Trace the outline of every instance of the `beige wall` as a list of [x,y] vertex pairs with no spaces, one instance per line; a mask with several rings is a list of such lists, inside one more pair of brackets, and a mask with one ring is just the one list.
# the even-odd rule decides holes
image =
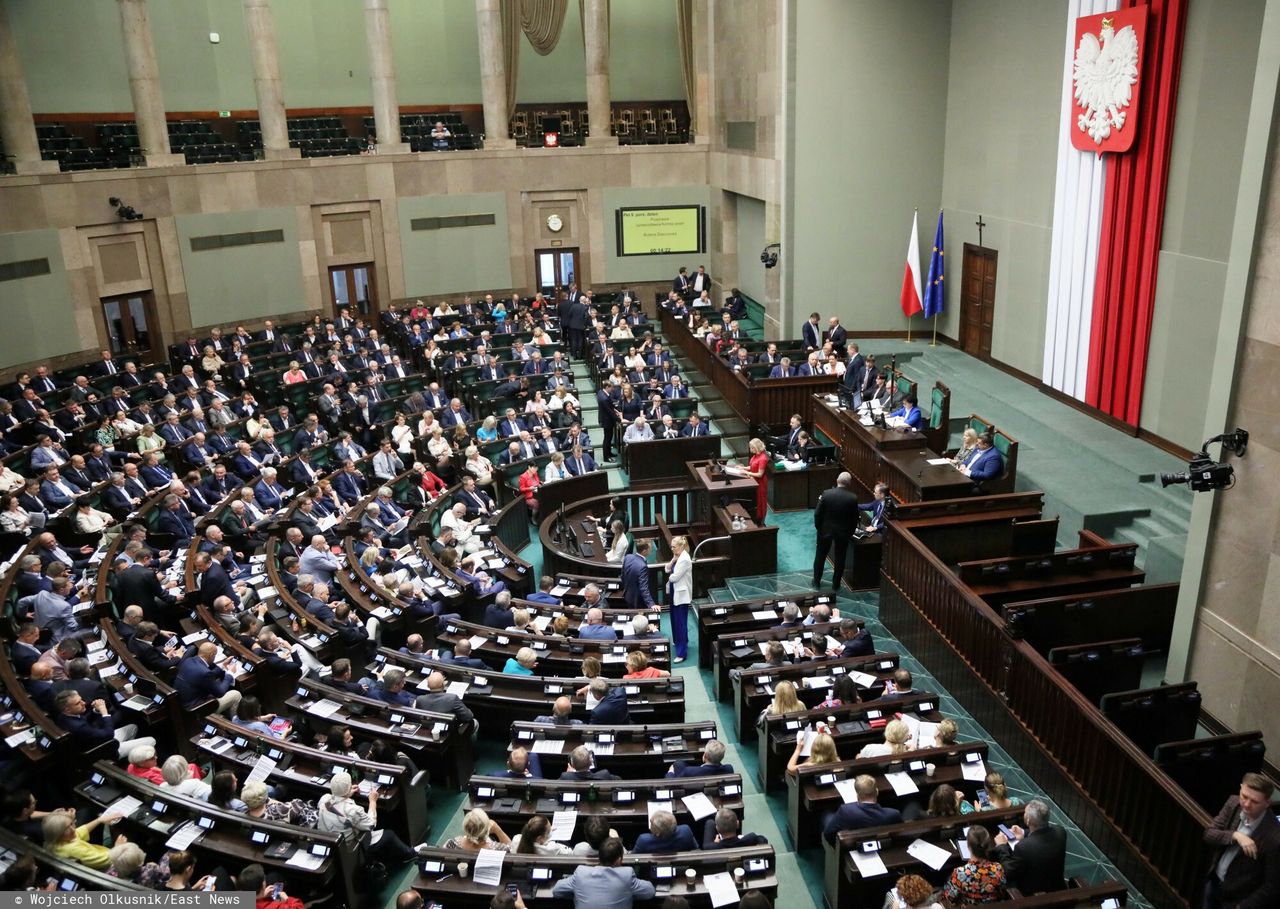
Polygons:
[[1280,473],[1280,176],[1275,169],[1280,129],[1272,125],[1271,171],[1265,190],[1265,202],[1251,274],[1252,284],[1242,344],[1236,353],[1232,399],[1226,426],[1245,428],[1251,433],[1246,457],[1230,459],[1236,474],[1236,488],[1215,493],[1207,542],[1187,678],[1196,679],[1204,696],[1204,709],[1235,731],[1261,729],[1269,742],[1280,741],[1280,716],[1274,708],[1280,700],[1280,487],[1274,480]]
[[[409,217],[450,210],[449,198],[504,200],[499,223],[505,239],[504,261],[473,276],[483,292],[533,288],[533,248],[549,244],[526,214],[542,205],[570,199],[577,212],[572,240],[580,247],[583,281],[607,287],[612,256],[606,246],[606,198],[611,191],[639,187],[705,187],[709,181],[705,146],[636,146],[547,152],[501,151],[243,163],[129,172],[91,172],[0,179],[0,262],[49,254],[53,275],[0,288],[17,300],[15,285],[24,284],[21,301],[27,308],[44,299],[63,330],[40,347],[0,347],[0,369],[49,359],[56,364],[81,360],[106,343],[99,298],[110,293],[152,288],[166,344],[189,329],[272,317],[284,319],[331,307],[328,266],[358,259],[375,261],[376,289],[383,304],[413,294],[451,293],[465,286],[454,281],[434,289],[422,266],[423,238],[404,239]],[[187,240],[194,233],[240,231],[267,227],[285,228],[285,244],[192,254]],[[129,236],[138,266],[128,285],[108,285],[93,250],[102,237]],[[632,261],[618,278],[637,288],[671,283],[671,263]],[[332,221],[358,219],[366,242],[358,256],[334,246]],[[145,215],[145,221],[120,224],[106,202],[118,195]],[[222,276],[189,273],[198,259],[201,265],[226,262]],[[719,235],[718,204],[710,203],[708,237]],[[264,306],[250,306],[254,287],[276,288],[263,296]],[[211,292],[225,292],[234,304],[220,310]],[[444,200],[423,209],[421,196]],[[188,286],[202,290],[189,301]],[[401,217],[401,199],[410,209]]]

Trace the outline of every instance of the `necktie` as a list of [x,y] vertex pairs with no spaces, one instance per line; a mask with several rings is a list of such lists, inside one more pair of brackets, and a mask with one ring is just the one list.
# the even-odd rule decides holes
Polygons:
[[583,466],[583,463],[581,459],[576,459],[577,471],[578,475],[585,473]]

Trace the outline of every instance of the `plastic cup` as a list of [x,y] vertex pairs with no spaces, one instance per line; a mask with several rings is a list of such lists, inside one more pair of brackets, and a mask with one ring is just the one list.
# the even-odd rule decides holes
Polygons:
[[468,862],[459,862],[457,866],[457,871],[460,878],[467,878],[469,873],[470,867]]
[[927,777],[931,778],[935,776],[937,768],[936,764],[932,763],[927,763],[925,768]]

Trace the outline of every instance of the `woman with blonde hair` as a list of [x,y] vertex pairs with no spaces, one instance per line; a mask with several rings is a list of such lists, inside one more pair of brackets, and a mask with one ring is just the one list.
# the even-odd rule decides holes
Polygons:
[[493,464],[488,458],[481,454],[477,446],[472,445],[465,448],[465,461],[463,467],[464,471],[474,477],[478,486],[490,486],[494,483],[493,470]]
[[[749,449],[751,456],[746,469],[746,474],[757,481],[755,520],[763,526],[767,512],[768,504],[768,473],[770,466],[770,462],[764,442],[756,437],[749,441]],[[835,586],[839,587],[839,578]]]
[[431,456],[438,459],[443,456],[450,454],[452,450],[450,443],[444,436],[444,430],[442,425],[438,423],[434,423],[431,427],[430,434],[430,438],[427,444],[427,449]]
[[671,543],[672,559],[665,565],[668,576],[668,599],[671,605],[671,617],[672,639],[675,663],[683,663],[687,657],[688,643],[688,617],[693,595],[692,570],[692,559],[689,553],[689,542],[686,536],[673,536]]
[[884,731],[884,742],[868,744],[856,755],[858,759],[902,754],[910,750],[908,744],[911,734],[910,727],[903,721],[899,719],[894,719],[887,724]]
[[482,849],[491,849],[507,853],[511,848],[511,839],[501,828],[496,821],[491,820],[485,811],[476,807],[465,814],[461,834],[451,838],[443,844],[442,848],[477,852]]
[[819,733],[814,737],[810,747],[810,755],[801,761],[801,754],[807,733],[803,730],[797,734],[795,749],[788,762],[786,770],[790,776],[796,776],[798,766],[832,763],[840,760],[833,737],[826,733]]
[[984,778],[986,800],[975,800],[970,807],[968,802],[961,806],[961,813],[969,813],[973,811],[992,810],[1000,810],[1023,805],[1022,800],[1009,794],[1003,777],[999,772],[991,771]]
[[795,685],[791,681],[784,680],[777,683],[773,700],[765,709],[761,715],[776,716],[803,711],[807,709],[798,697]]
[[284,373],[281,381],[285,384],[297,384],[307,382],[307,375],[301,368],[299,361],[291,360],[288,368]]
[[668,677],[671,673],[649,665],[648,659],[644,652],[636,650],[627,653],[626,660],[627,673],[623,676],[624,680],[649,679]]
[[952,463],[957,466],[961,465],[977,447],[978,435],[976,431],[973,427],[966,427],[963,432],[960,446],[952,459]]

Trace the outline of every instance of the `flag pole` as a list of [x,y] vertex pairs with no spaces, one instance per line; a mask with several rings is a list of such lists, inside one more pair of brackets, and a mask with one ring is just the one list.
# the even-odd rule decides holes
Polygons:
[[935,313],[933,317],[933,337],[930,346],[935,348],[937,345],[937,313]]

